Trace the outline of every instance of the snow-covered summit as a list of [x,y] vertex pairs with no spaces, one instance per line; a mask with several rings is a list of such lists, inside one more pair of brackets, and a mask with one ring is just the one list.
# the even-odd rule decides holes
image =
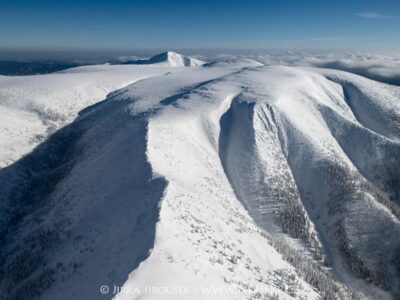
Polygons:
[[199,66],[205,64],[203,61],[171,51],[167,51],[156,55],[148,59],[140,60],[128,61],[124,64],[130,64],[151,65],[165,66],[176,67],[188,67]]

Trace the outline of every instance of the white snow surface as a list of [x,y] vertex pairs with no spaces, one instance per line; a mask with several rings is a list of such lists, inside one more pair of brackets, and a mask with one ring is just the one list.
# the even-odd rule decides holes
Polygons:
[[[265,66],[250,59],[233,59],[200,67],[202,62],[167,51],[167,59],[152,65],[104,65],[74,68],[56,74],[18,77],[0,77],[0,230],[4,233],[4,246],[0,256],[9,275],[0,280],[0,298],[34,295],[36,299],[253,299],[275,297],[282,299],[318,299],[333,286],[335,298],[349,299],[356,296],[362,299],[395,298],[399,291],[399,284],[392,261],[399,249],[398,183],[400,164],[400,88],[383,84],[346,72],[304,67]],[[369,283],[350,267],[341,243],[342,238],[372,277],[378,274],[389,283]],[[302,217],[296,226],[278,223],[276,215],[283,212]],[[306,274],[306,270],[321,270],[315,277],[332,279],[315,284]],[[330,267],[323,266],[316,244],[330,263]],[[105,296],[99,292],[104,284],[111,289]],[[342,182],[334,176],[340,168]],[[16,221],[12,218],[18,211],[22,217]],[[114,284],[119,287],[118,293],[113,293]],[[15,271],[20,265],[24,272]]]

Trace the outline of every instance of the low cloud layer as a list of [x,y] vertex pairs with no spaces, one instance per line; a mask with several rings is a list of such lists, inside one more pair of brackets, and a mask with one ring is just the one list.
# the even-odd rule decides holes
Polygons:
[[252,54],[242,54],[241,56],[254,59],[268,65],[277,65],[304,66],[327,68],[336,69],[350,72],[372,79],[386,83],[400,85],[400,53],[374,53],[352,52],[328,52],[306,51],[269,51],[264,53]]

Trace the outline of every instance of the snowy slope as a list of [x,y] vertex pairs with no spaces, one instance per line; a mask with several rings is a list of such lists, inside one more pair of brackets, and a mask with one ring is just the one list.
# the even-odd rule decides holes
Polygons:
[[[0,144],[5,168],[0,169],[1,238],[3,246],[0,252],[0,297],[7,299],[188,299],[348,299],[394,299],[400,296],[399,260],[400,204],[399,88],[379,83],[348,73],[333,70],[274,66],[269,68],[249,59],[232,59],[197,68],[170,68],[166,66],[99,66],[76,68],[54,75],[9,78],[0,76],[1,136],[10,142]],[[47,135],[51,137],[27,141],[37,134]],[[104,284],[110,289],[104,296],[99,290]],[[120,288],[113,294],[114,285]]]
[[[4,117],[0,122],[1,134],[5,136],[1,140],[2,146],[0,150],[0,167],[6,166],[30,151],[51,132],[71,122],[83,108],[105,99],[108,93],[139,80],[168,72],[178,72],[179,69],[170,70],[166,68],[147,68],[135,66],[117,66],[102,65],[96,66],[80,67],[66,70],[55,74],[14,77],[0,76],[0,109],[4,111]],[[22,125],[20,120],[27,120],[31,119]],[[20,137],[15,138],[16,134]]]

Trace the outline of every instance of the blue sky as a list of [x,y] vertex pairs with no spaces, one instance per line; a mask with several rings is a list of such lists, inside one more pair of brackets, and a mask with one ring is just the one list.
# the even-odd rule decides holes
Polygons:
[[33,0],[0,0],[0,48],[26,47],[41,48],[112,48],[116,49],[133,48],[292,48],[315,49],[400,49],[400,0],[338,0],[334,1],[320,0],[288,0],[274,1],[214,0],[192,1],[174,0],[132,1],[72,0],[67,1]]

